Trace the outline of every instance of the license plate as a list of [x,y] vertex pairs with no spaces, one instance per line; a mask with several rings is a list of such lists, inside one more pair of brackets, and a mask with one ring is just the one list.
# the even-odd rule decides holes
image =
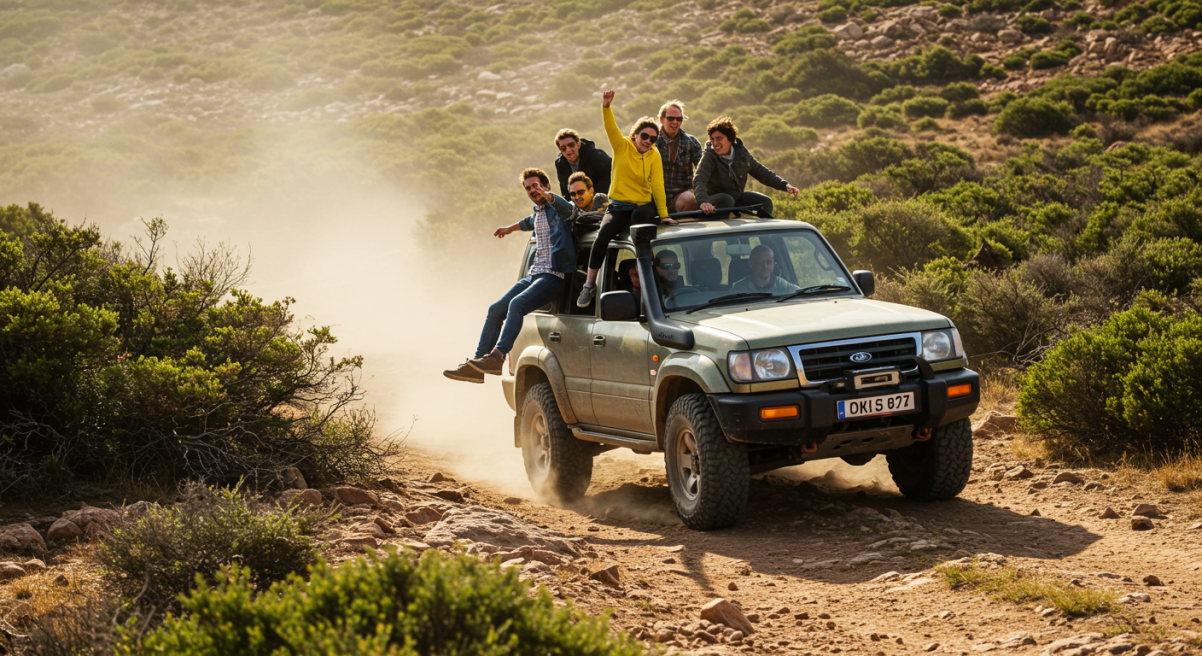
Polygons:
[[914,392],[901,393],[841,401],[837,401],[838,418],[843,419],[899,414],[916,411],[915,405]]

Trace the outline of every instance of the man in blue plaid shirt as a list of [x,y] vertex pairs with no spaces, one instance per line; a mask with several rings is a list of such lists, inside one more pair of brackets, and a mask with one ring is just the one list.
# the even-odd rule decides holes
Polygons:
[[658,116],[661,127],[656,143],[662,159],[666,199],[669,212],[679,212],[697,210],[699,206],[692,191],[694,172],[703,155],[703,149],[698,140],[681,129],[685,117],[683,105],[679,100],[672,100],[661,107]]

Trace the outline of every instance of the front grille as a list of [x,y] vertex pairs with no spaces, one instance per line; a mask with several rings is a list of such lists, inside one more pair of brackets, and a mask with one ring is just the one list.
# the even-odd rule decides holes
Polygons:
[[[913,368],[913,357],[918,354],[918,335],[892,335],[883,337],[841,341],[791,348],[802,383],[814,384],[844,377],[846,371],[851,370],[891,366],[898,366],[904,370]],[[851,356],[858,353],[868,353],[873,357],[863,362],[852,362]]]

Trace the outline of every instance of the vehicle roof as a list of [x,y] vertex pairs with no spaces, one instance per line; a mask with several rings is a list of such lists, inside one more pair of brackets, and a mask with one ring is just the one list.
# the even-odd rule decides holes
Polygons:
[[[756,232],[766,230],[781,230],[814,229],[812,225],[805,222],[767,218],[730,218],[732,219],[683,221],[674,225],[662,224],[658,226],[656,241],[745,232]],[[577,243],[588,243],[595,240],[598,231],[591,231],[575,239]],[[624,230],[614,237],[614,241],[630,242],[629,230]]]

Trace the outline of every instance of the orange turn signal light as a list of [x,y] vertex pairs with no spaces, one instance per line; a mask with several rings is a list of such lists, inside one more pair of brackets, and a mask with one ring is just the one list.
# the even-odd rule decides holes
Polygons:
[[972,393],[972,383],[967,383],[965,384],[957,385],[949,387],[947,391],[947,396],[950,398],[962,397]]
[[760,409],[761,420],[768,420],[797,417],[799,413],[799,408],[794,404],[789,406],[766,407]]

